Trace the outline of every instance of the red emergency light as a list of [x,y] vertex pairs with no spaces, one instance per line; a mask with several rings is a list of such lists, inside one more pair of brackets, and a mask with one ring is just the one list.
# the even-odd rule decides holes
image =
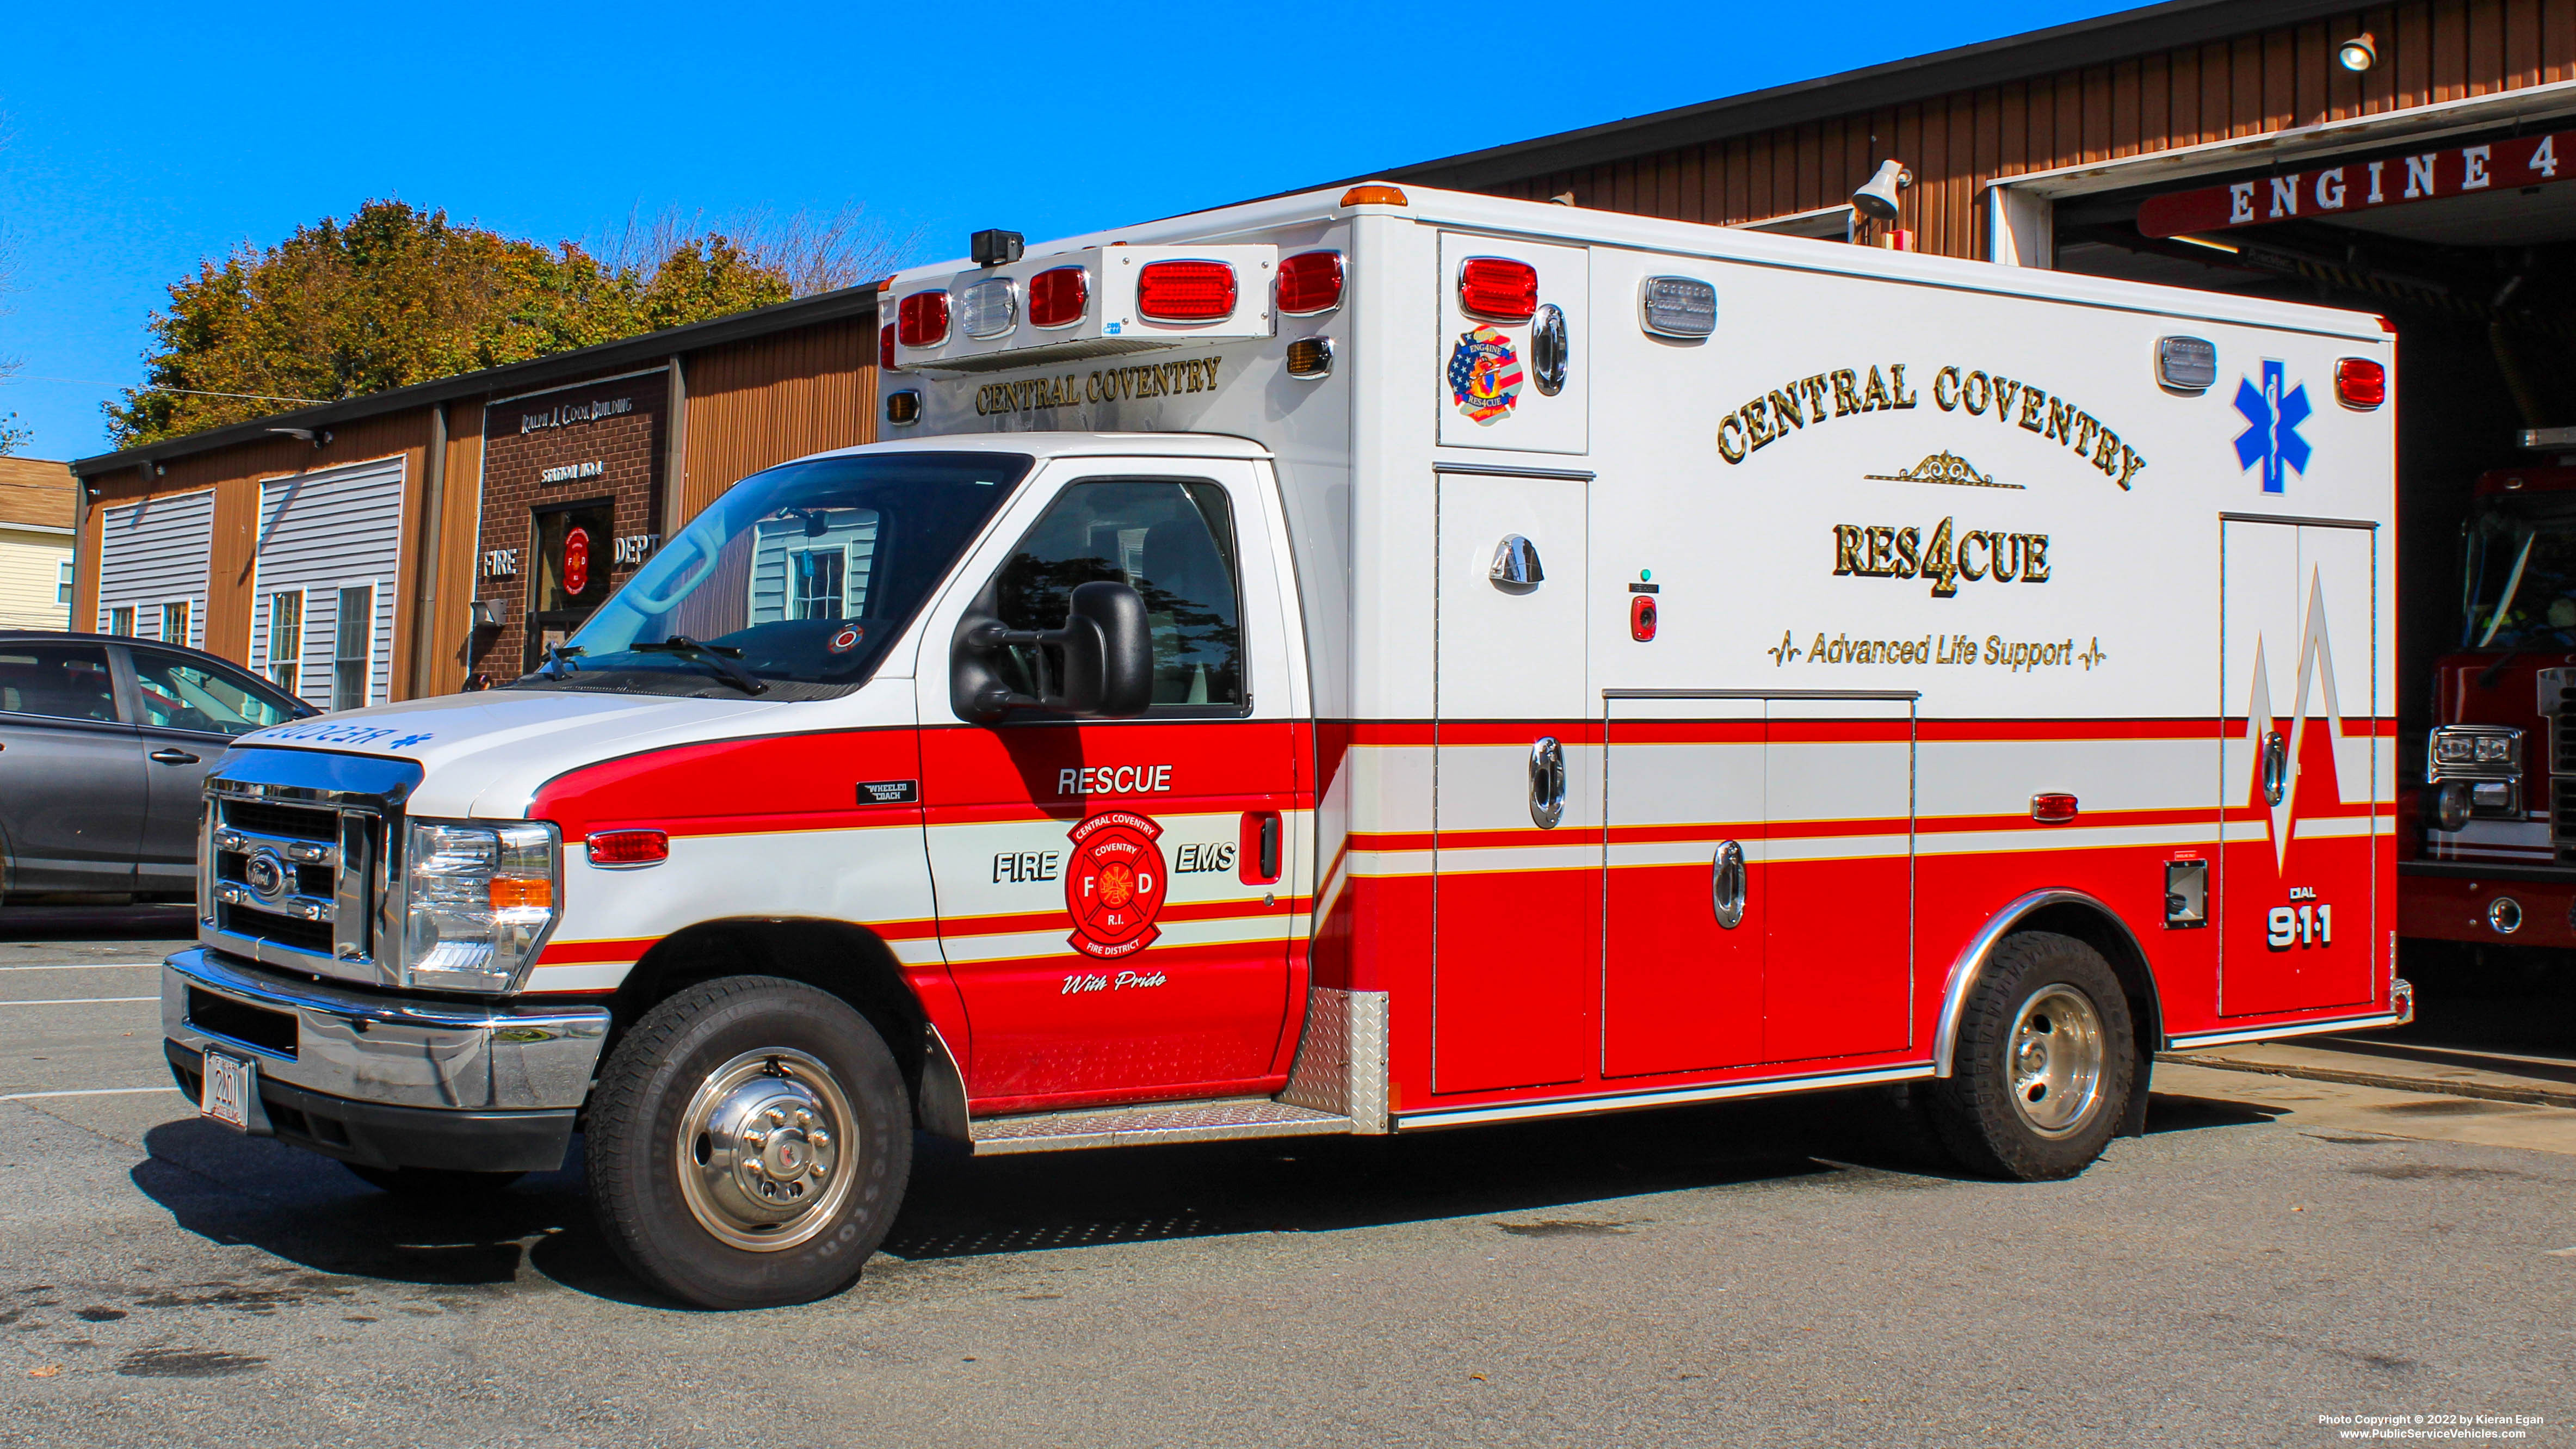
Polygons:
[[1295,316],[1310,315],[1328,311],[1340,305],[1345,280],[1341,253],[1325,250],[1299,254],[1286,259],[1280,265],[1278,283],[1278,311],[1283,315]]
[[1088,298],[1087,271],[1078,265],[1047,270],[1032,277],[1028,285],[1028,314],[1031,325],[1042,328],[1060,327],[1074,323],[1084,315]]
[[902,297],[898,312],[898,339],[903,346],[914,348],[936,347],[945,342],[949,334],[950,322],[949,294],[944,290],[929,290]]
[[880,328],[879,361],[881,369],[889,371],[895,370],[896,326],[890,322]]
[[2334,374],[2336,398],[2345,407],[2357,410],[2374,410],[2384,403],[2386,395],[2385,369],[2378,361],[2361,358],[2344,358],[2337,361]]
[[2054,792],[2041,792],[2031,798],[2031,816],[2034,821],[2043,824],[2061,824],[2073,822],[2079,816],[2079,798],[2072,793]]
[[598,866],[633,866],[654,864],[667,859],[669,852],[669,838],[665,831],[658,829],[622,829],[590,833],[586,843],[591,864]]
[[1147,264],[1138,276],[1137,305],[1140,316],[1159,321],[1198,322],[1222,320],[1232,315],[1238,298],[1234,267],[1224,262],[1201,260],[1166,260]]
[[1532,318],[1537,308],[1538,280],[1536,269],[1528,263],[1497,257],[1476,257],[1467,259],[1461,267],[1458,284],[1461,308],[1471,314],[1501,321],[1524,322]]

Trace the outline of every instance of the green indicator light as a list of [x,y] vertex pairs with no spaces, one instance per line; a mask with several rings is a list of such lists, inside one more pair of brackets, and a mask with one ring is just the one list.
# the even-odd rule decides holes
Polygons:
[[1651,581],[1652,577],[1652,573],[1651,569],[1640,569],[1640,581]]

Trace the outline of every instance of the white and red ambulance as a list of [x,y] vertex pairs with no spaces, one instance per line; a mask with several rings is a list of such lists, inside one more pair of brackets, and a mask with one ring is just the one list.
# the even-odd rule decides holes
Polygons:
[[740,1307],[828,1295],[851,1282],[902,1202],[915,1129],[1000,1152],[1295,1134],[1393,1132],[1919,1079],[1943,1138],[1972,1167],[2018,1179],[2072,1175],[2140,1121],[2156,1050],[2393,1023],[2411,1010],[2393,958],[2393,337],[2376,317],[1451,193],[1374,185],[1265,201],[1033,247],[985,233],[974,261],[908,270],[884,285],[883,440],[747,477],[683,529],[538,673],[498,691],[353,712],[248,735],[209,777],[200,939],[165,971],[167,1054],[205,1113],[340,1159],[387,1187],[445,1190],[560,1166],[577,1129],[604,1231],[645,1280],[690,1302]]

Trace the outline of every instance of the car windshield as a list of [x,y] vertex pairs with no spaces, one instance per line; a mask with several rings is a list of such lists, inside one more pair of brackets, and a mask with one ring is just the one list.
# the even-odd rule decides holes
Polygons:
[[2497,649],[2576,647],[2576,494],[2537,494],[2484,500],[2466,525],[2462,647]]
[[1033,458],[1016,453],[904,453],[832,457],[782,465],[738,482],[662,549],[538,670],[508,687],[790,700],[836,697],[862,685],[924,600],[1032,467]]

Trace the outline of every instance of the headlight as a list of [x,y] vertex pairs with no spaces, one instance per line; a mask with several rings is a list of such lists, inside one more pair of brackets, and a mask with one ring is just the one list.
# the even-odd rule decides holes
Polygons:
[[2479,763],[2508,763],[2512,755],[2512,740],[2508,737],[2496,735],[2481,735],[2474,738],[2475,760]]
[[510,989],[555,923],[559,849],[554,827],[540,823],[477,824],[415,820],[408,824],[405,861],[407,904],[403,954],[406,984],[422,989],[498,992]]
[[2440,731],[2433,736],[2433,756],[2436,762],[2446,764],[2467,764],[2475,761],[2477,743],[2474,737],[2460,732]]

